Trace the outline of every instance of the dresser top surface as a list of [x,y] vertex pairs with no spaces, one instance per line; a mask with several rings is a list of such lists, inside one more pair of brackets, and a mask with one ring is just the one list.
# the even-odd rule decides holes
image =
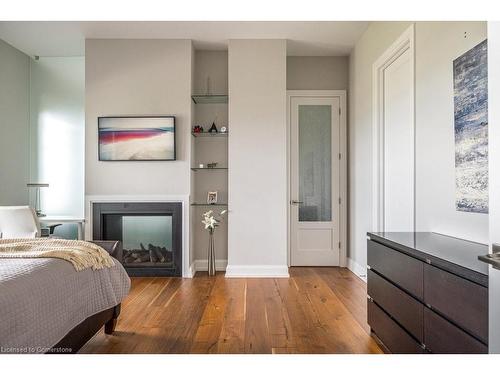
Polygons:
[[486,245],[432,232],[368,232],[370,239],[392,246],[399,247],[403,246],[410,253],[414,250],[421,254],[417,254],[413,251],[414,255],[428,255],[433,258],[454,264],[461,267],[466,268],[484,275],[488,275],[488,265],[478,260],[478,256],[488,254],[488,246]]

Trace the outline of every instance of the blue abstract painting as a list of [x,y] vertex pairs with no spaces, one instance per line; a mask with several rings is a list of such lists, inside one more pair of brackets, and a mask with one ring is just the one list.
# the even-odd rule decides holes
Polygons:
[[454,85],[454,115],[455,149],[456,201],[456,209],[460,211],[480,213],[488,213],[488,81],[487,58],[487,41],[485,40],[453,61]]

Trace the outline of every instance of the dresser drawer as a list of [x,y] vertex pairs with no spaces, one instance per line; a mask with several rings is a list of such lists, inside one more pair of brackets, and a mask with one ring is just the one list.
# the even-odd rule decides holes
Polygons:
[[368,239],[368,265],[379,273],[417,298],[423,300],[423,262]]
[[424,302],[462,328],[485,343],[488,343],[488,289],[484,287],[425,263],[424,272]]
[[371,270],[368,270],[368,295],[380,306],[395,320],[399,323],[420,342],[423,342],[423,305],[415,299],[380,276]]
[[421,354],[426,352],[417,341],[416,341],[382,310],[373,301],[368,301],[368,323],[377,336],[392,353],[401,354]]
[[428,308],[424,308],[424,342],[428,350],[437,354],[484,354],[488,353],[487,346],[482,343],[449,322]]

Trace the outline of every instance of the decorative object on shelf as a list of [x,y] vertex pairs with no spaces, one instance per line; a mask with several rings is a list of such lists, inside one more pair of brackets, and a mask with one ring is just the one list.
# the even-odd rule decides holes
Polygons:
[[199,166],[199,168],[204,168],[204,164],[202,163],[200,163]]
[[220,130],[221,133],[226,133],[227,131],[227,127],[223,126],[222,126]]
[[28,183],[27,186],[29,188],[35,188],[35,198],[34,207],[37,217],[45,217],[46,215],[42,213],[41,204],[41,195],[40,188],[49,187],[49,183]]
[[214,132],[217,133],[218,133],[218,130],[215,124],[215,122],[213,122],[212,125],[208,131],[210,133]]
[[175,133],[175,116],[123,116],[98,117],[98,135],[99,161],[171,161],[176,160]]
[[216,204],[218,199],[218,192],[216,191],[211,191],[213,192],[208,192],[207,197],[207,204]]
[[485,40],[453,61],[454,97],[455,164],[456,192],[456,210],[461,211],[479,213],[488,213],[488,77],[487,54],[487,41]]
[[213,163],[208,163],[207,166],[207,168],[213,169],[214,167],[215,169],[218,164],[217,162],[211,162]]
[[202,133],[204,130],[202,126],[196,125],[195,127],[194,125],[193,132],[194,133]]
[[214,233],[217,227],[220,225],[227,210],[221,211],[219,215],[215,217],[212,210],[203,213],[203,222],[205,229],[209,231],[209,245],[207,257],[208,265],[208,275],[213,277],[216,273],[215,264],[215,252]]

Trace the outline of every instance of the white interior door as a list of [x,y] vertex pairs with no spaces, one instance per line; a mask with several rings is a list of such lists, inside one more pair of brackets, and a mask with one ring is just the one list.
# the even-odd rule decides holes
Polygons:
[[413,81],[410,56],[410,51],[406,50],[384,70],[384,76],[384,209],[384,231],[414,231],[414,174],[413,102]]
[[340,257],[339,235],[340,223],[339,195],[340,177],[339,149],[340,143],[340,99],[336,97],[327,98],[319,97],[292,97],[290,101],[290,157],[291,161],[290,180],[290,236],[291,254],[290,265],[295,266],[338,266]]
[[374,155],[374,231],[414,231],[414,207],[415,203],[414,188],[415,155],[414,150],[414,55],[413,28],[410,28],[388,48],[374,64],[374,131],[373,135],[374,143],[373,147]]

